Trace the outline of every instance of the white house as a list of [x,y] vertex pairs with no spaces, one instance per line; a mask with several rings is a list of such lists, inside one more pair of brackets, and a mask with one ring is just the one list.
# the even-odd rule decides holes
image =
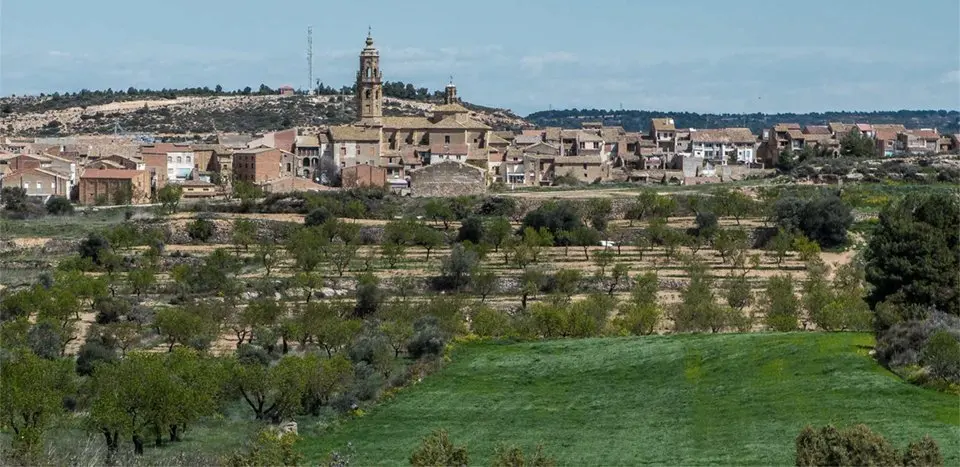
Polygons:
[[167,180],[171,183],[180,183],[188,179],[194,168],[195,156],[194,152],[167,152]]
[[734,160],[738,163],[752,163],[756,162],[757,139],[748,128],[726,128],[722,129],[701,129],[691,130],[690,136],[692,156],[709,161],[714,161],[724,165]]

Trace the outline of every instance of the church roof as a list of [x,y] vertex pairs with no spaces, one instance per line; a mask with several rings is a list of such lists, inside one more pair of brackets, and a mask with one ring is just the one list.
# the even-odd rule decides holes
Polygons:
[[459,103],[452,103],[450,104],[446,104],[434,106],[432,110],[435,112],[454,113],[466,113],[470,111]]
[[358,126],[346,125],[335,126],[328,128],[332,141],[380,141],[380,133],[377,129]]
[[430,128],[434,125],[425,117],[397,116],[399,117],[382,117],[381,121],[384,128],[393,129],[402,129],[406,128],[413,129],[425,129]]
[[432,128],[441,129],[479,129],[488,130],[492,128],[467,116],[458,116],[450,115],[433,124]]

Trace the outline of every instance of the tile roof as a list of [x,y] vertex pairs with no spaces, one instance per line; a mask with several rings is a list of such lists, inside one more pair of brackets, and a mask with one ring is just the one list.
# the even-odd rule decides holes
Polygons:
[[544,142],[539,142],[522,148],[521,152],[525,154],[553,154],[558,155],[560,151],[559,152],[559,148],[551,144]]
[[804,139],[808,142],[816,142],[822,144],[839,144],[832,134],[821,134],[804,134]]
[[318,136],[296,136],[295,141],[295,145],[298,147],[318,147],[320,144]]
[[544,130],[544,134],[543,138],[549,141],[556,141],[560,139],[561,132],[561,128],[557,127],[548,127]]
[[442,129],[481,129],[488,130],[492,128],[469,117],[456,115],[450,115],[439,121],[435,122],[431,128]]
[[774,125],[774,132],[785,132],[792,129],[795,130],[800,130],[801,128],[798,123],[779,123]]
[[138,170],[108,169],[86,169],[80,179],[98,179],[102,178],[107,179],[131,179],[146,173],[146,171]]
[[875,129],[875,138],[878,140],[896,140],[900,132],[895,129]]
[[26,168],[6,174],[3,178],[9,178],[29,173],[37,173],[57,178],[66,179],[70,178],[64,174],[62,174],[52,171],[40,168]]
[[830,129],[825,125],[807,125],[804,129],[804,133],[809,135],[816,134],[821,134],[830,135],[831,133]]
[[154,143],[156,144],[143,145],[139,147],[139,154],[164,154],[171,152],[190,151],[190,145],[185,143]]
[[398,116],[382,117],[381,121],[383,128],[392,129],[428,129],[432,127],[433,123],[428,118],[424,117]]
[[581,131],[577,133],[577,138],[581,141],[594,141],[601,142],[605,140],[602,137],[596,133],[592,131]]
[[198,144],[193,144],[190,146],[192,150],[197,151],[212,151],[217,154],[223,154],[231,152],[227,147],[221,144],[214,144],[200,143]]
[[914,130],[907,130],[907,134],[917,137],[917,138],[930,140],[931,139],[939,139],[939,135],[936,130],[928,129],[916,129]]
[[348,125],[334,126],[329,128],[330,139],[336,142],[353,141],[380,141],[380,131],[376,129],[372,128]]
[[870,124],[866,123],[857,123],[856,126],[861,132],[869,132],[873,131],[873,127]]
[[538,143],[542,141],[541,135],[527,135],[523,134],[521,135],[517,135],[514,141],[515,144],[520,145],[534,144]]
[[802,131],[795,129],[790,129],[786,131],[790,138],[793,139],[800,140],[804,140],[807,135],[802,132]]
[[544,131],[539,129],[522,129],[521,131],[521,135],[528,136],[535,136],[539,138],[543,138]]
[[275,148],[265,147],[259,147],[257,148],[253,148],[234,151],[233,154],[237,155],[241,154],[245,155],[254,154],[258,154],[275,150],[279,150]]
[[453,103],[449,104],[437,105],[432,108],[432,112],[451,113],[466,113],[470,111],[459,103]]
[[700,129],[691,133],[691,142],[728,143],[752,143],[756,142],[756,138],[748,128],[724,128],[722,129]]
[[599,155],[595,156],[567,156],[557,157],[554,161],[555,165],[580,164],[601,164],[602,161]]
[[906,130],[905,126],[901,124],[873,124],[874,130],[879,131],[883,130],[900,132]]
[[828,127],[832,132],[837,133],[848,133],[855,125],[845,123],[837,122],[828,122]]
[[670,118],[651,118],[651,128],[656,131],[672,131],[676,130],[675,126],[674,119]]
[[495,133],[491,133],[489,139],[487,140],[487,144],[494,145],[509,145],[510,141],[506,140]]

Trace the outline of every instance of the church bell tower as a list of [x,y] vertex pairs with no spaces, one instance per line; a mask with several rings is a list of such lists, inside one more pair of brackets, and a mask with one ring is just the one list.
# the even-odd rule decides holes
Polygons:
[[379,65],[379,51],[373,46],[374,42],[369,29],[365,44],[365,46],[360,55],[360,64],[356,84],[356,93],[357,113],[362,123],[379,124],[382,116],[382,77]]

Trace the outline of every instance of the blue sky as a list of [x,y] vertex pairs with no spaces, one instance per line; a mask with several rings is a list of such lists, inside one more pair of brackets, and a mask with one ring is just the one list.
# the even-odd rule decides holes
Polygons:
[[212,86],[220,84],[229,89],[258,85],[306,87],[306,27],[313,25],[314,76],[335,87],[352,81],[369,24],[381,53],[384,78],[440,89],[452,74],[465,101],[510,108],[521,114],[544,109],[577,107],[712,112],[799,112],[836,110],[957,109],[960,105],[960,4],[957,0],[927,0],[911,3],[887,0],[810,0],[795,2],[761,0],[592,1],[488,0],[477,2],[436,1],[224,0],[0,0],[0,95],[100,88]]

